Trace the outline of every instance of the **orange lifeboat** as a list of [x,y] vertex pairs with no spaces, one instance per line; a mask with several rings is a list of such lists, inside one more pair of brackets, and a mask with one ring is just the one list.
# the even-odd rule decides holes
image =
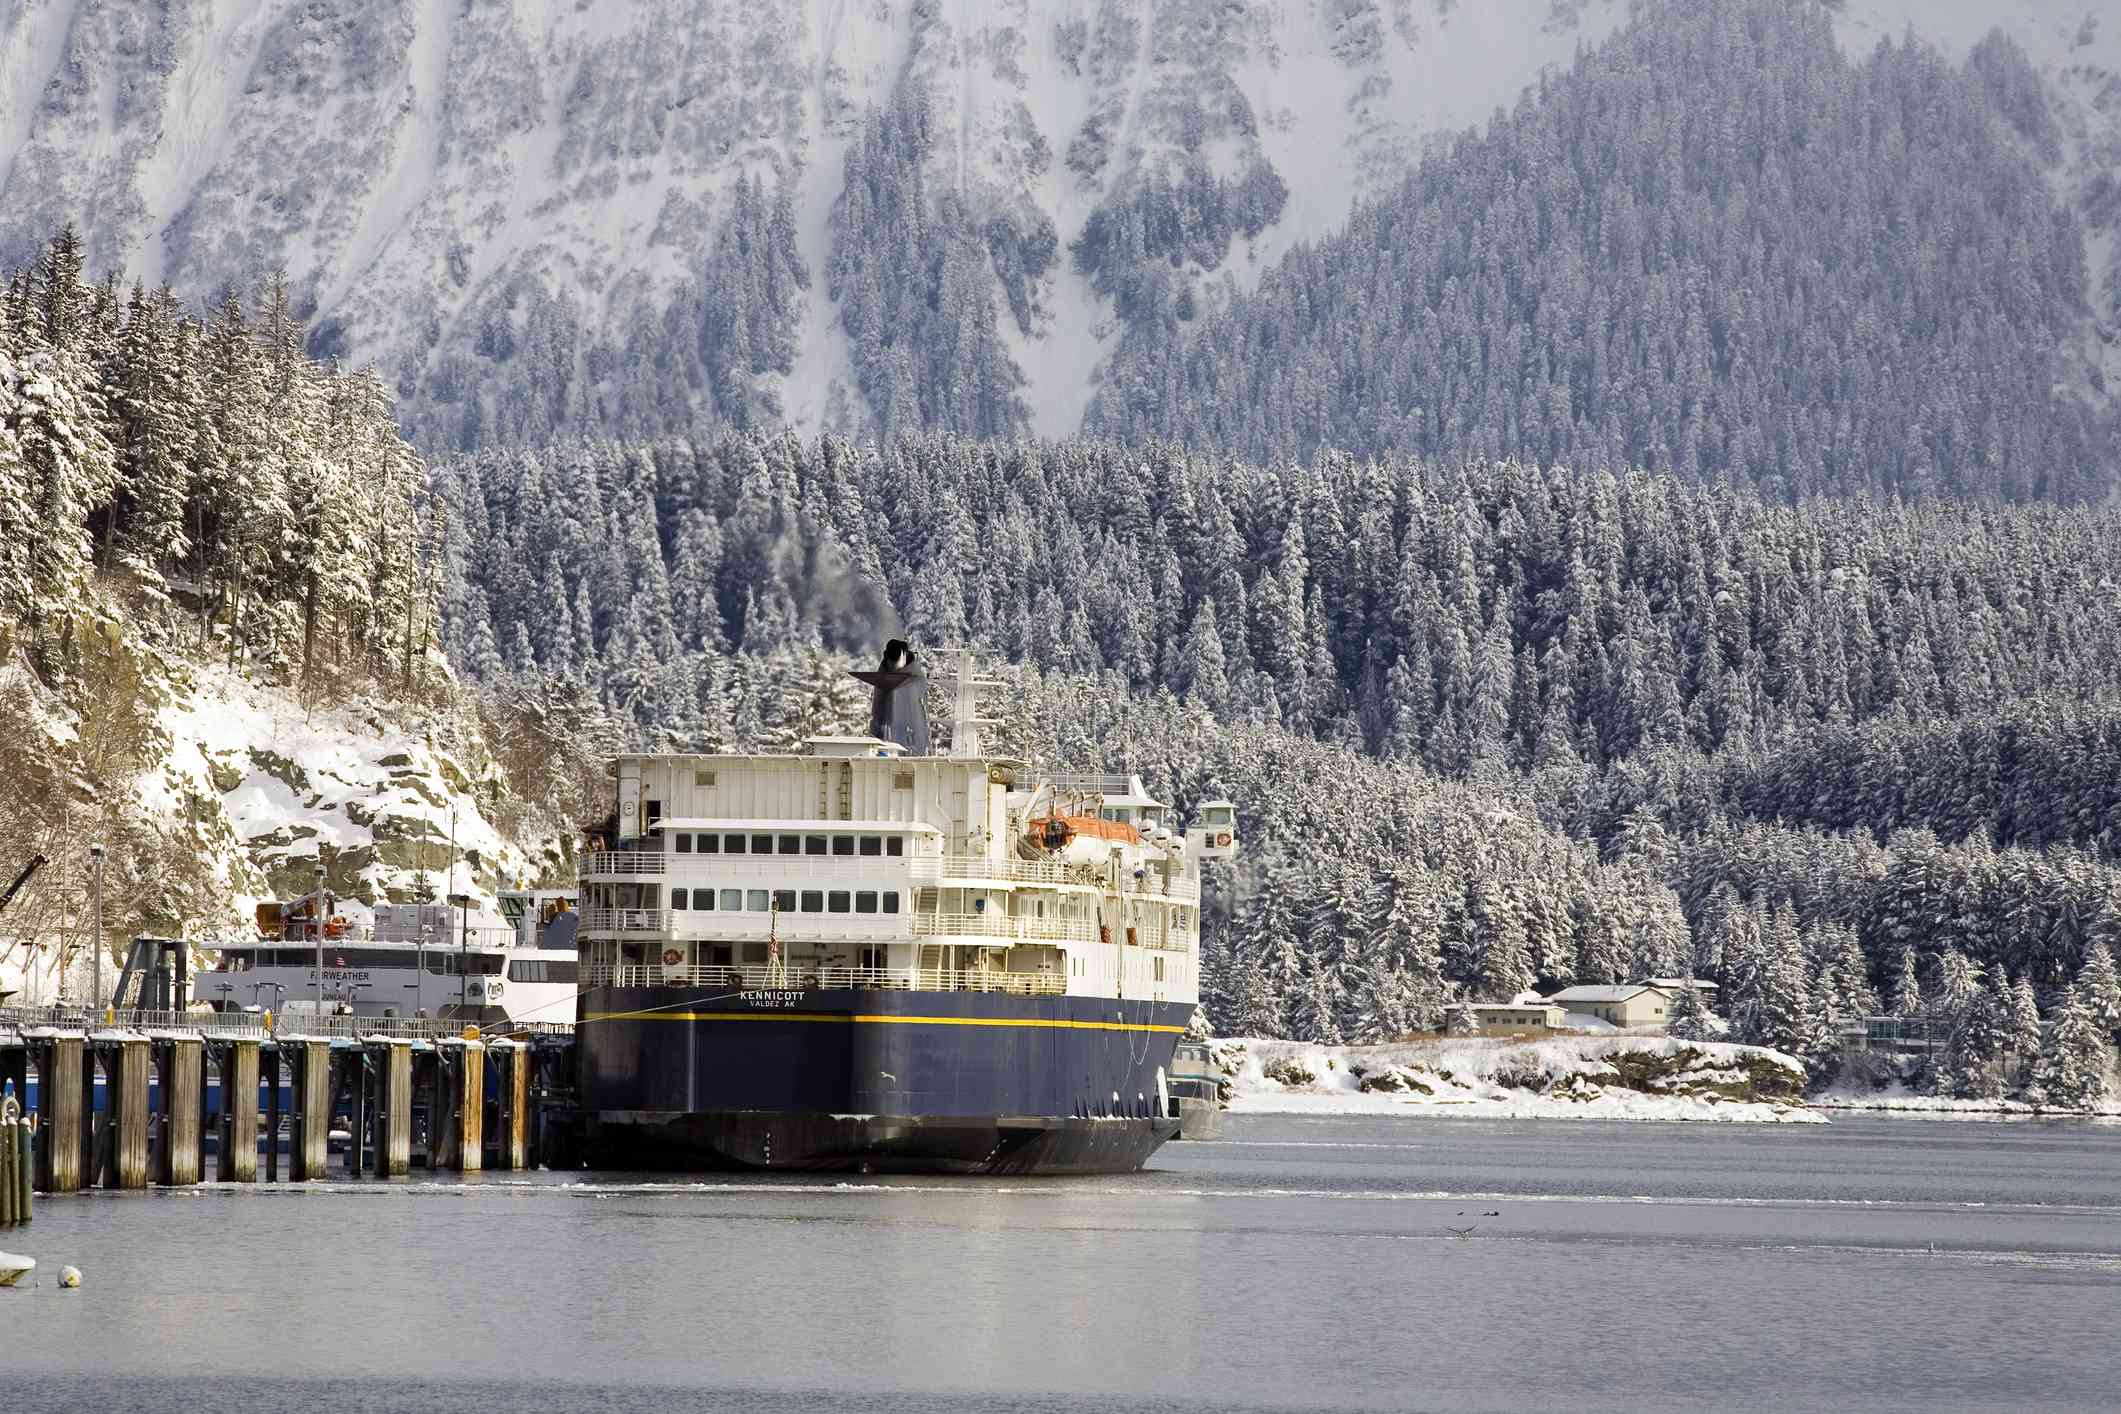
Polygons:
[[1140,831],[1132,824],[1105,820],[1096,816],[1071,814],[1055,816],[1035,817],[1028,824],[1031,838],[1048,849],[1061,849],[1075,838],[1085,836],[1119,843],[1140,845],[1141,841]]

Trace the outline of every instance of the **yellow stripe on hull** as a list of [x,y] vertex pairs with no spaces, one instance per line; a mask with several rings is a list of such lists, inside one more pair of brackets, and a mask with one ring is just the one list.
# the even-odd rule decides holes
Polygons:
[[1184,1034],[1186,1027],[1176,1025],[1073,1020],[1069,1019],[948,1017],[887,1014],[837,1014],[766,1010],[754,1012],[651,1011],[586,1014],[583,1021],[793,1021],[835,1023],[892,1024],[1077,1029],[1174,1034]]

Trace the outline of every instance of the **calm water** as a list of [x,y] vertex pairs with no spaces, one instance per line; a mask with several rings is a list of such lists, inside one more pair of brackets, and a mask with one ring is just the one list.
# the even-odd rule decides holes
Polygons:
[[[950,1410],[2092,1408],[2121,1399],[2121,1126],[1846,1118],[1824,1128],[1237,1117],[1225,1143],[1167,1146],[1150,1172],[1118,1180],[685,1183],[527,1179],[85,1197],[44,1202],[34,1226],[5,1240],[44,1264],[43,1288],[0,1293],[0,1404],[26,1409],[187,1410]],[[49,1278],[66,1261],[87,1272],[84,1290],[59,1293]]]

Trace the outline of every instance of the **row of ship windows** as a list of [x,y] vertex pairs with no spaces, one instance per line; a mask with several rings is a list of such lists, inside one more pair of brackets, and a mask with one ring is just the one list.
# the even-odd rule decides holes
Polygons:
[[854,835],[741,834],[681,833],[671,835],[673,852],[701,854],[866,857],[902,857],[906,841],[902,836]]
[[899,891],[794,890],[673,888],[670,897],[671,911],[728,911],[854,914],[899,914],[902,899]]
[[[328,970],[411,970],[421,966],[431,976],[502,975],[504,958],[498,954],[465,954],[442,943],[418,953],[404,950],[354,949],[326,949],[325,960]],[[519,957],[506,962],[506,979],[519,982],[575,982],[577,963],[568,959]],[[246,965],[226,969],[241,970],[257,966],[296,966],[313,969],[317,958],[314,948],[255,951]]]

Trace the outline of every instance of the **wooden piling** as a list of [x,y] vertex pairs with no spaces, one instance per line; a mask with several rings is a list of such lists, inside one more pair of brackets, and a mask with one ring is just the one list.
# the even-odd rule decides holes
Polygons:
[[82,1187],[83,1129],[84,1121],[82,1077],[84,1042],[81,1036],[54,1036],[44,1039],[38,1059],[41,1081],[39,1103],[43,1133],[38,1148],[37,1186],[47,1194],[76,1192]]
[[155,1042],[155,1049],[160,1053],[161,1107],[159,1143],[155,1166],[157,1183],[166,1186],[190,1186],[203,1180],[201,1163],[203,1042],[199,1037],[178,1037]]
[[327,1177],[329,1127],[332,1104],[330,1077],[331,1045],[326,1039],[295,1039],[282,1042],[293,1068],[294,1129],[289,1168],[289,1180],[299,1182],[318,1180]]
[[485,1045],[476,1041],[457,1042],[453,1048],[461,1059],[459,1077],[460,1089],[457,1095],[457,1141],[454,1154],[455,1166],[461,1173],[479,1172],[484,1166]]
[[110,1159],[107,1180],[109,1187],[120,1189],[145,1189],[149,1176],[149,1134],[150,1048],[146,1037],[125,1037],[108,1043],[115,1068],[108,1085],[111,1137],[108,1148]]
[[[217,1177],[224,1182],[254,1183],[257,1179],[258,1095],[260,1048],[256,1040],[238,1039],[226,1042],[221,1061],[221,1107]],[[277,1102],[271,1107],[277,1115]]]
[[412,1116],[412,1048],[408,1041],[373,1042],[371,1051],[375,1058],[378,1089],[376,1102],[374,1172],[377,1178],[405,1177],[410,1168]]
[[497,1167],[505,1171],[520,1171],[528,1166],[529,1140],[531,1056],[529,1047],[519,1042],[501,1042],[494,1047],[498,1076],[499,1121],[496,1148]]
[[18,1221],[27,1223],[32,1217],[33,1176],[35,1167],[36,1125],[33,1119],[26,1118],[18,1124],[16,1140],[17,1144],[16,1183]]
[[20,1190],[16,1172],[17,1154],[15,1139],[18,1122],[11,1114],[0,1113],[0,1228],[10,1227],[26,1219],[26,1215],[17,1211]]

